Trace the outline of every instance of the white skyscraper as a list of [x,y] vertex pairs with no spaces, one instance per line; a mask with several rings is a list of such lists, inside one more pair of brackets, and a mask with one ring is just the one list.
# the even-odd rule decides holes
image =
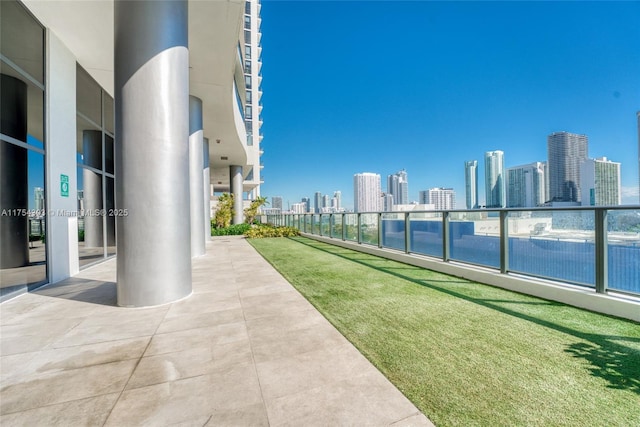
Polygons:
[[377,212],[381,210],[381,198],[382,194],[381,187],[381,179],[379,174],[371,173],[361,173],[357,174],[354,174],[354,212]]
[[499,150],[494,151],[485,152],[485,185],[486,207],[489,208],[497,208],[506,207],[505,175],[504,158],[504,153]]
[[424,191],[420,191],[419,198],[421,204],[433,204],[435,210],[451,210],[456,208],[455,199],[455,191],[451,188],[432,188]]
[[465,161],[465,184],[466,206],[467,209],[478,209],[478,165],[476,160],[471,160],[469,161]]
[[545,180],[546,170],[546,163],[542,162],[535,162],[530,164],[512,167],[507,169],[506,183],[507,191],[507,207],[533,207],[545,205],[546,197],[546,185]]
[[34,201],[35,205],[34,207],[36,211],[40,211],[40,212],[44,211],[45,208],[44,203],[44,189],[41,187],[34,187]]
[[333,198],[335,199],[335,207],[338,211],[342,207],[341,196],[341,191],[335,191],[334,194]]
[[605,157],[590,159],[585,160],[581,165],[581,204],[584,206],[609,206],[621,204],[621,190],[620,163],[610,161]]

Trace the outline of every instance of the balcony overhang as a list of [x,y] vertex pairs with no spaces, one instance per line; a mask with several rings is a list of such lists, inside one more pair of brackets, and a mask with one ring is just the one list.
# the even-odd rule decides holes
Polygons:
[[[234,77],[239,60],[237,50],[238,38],[242,30],[244,0],[189,1],[189,46],[190,68],[190,94],[203,100],[203,117],[204,135],[211,143],[210,162],[212,168],[222,168],[231,164],[246,166],[247,160],[246,135],[240,134],[234,121],[234,112],[236,108],[233,85]],[[43,25],[51,30],[75,56],[79,64],[110,94],[114,95],[114,0],[23,0],[25,4]]]

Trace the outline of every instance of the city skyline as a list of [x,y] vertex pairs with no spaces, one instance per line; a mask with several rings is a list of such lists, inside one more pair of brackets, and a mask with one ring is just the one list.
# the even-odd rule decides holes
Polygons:
[[[621,163],[622,202],[637,204],[638,166],[635,160],[638,144],[636,111],[640,110],[640,30],[632,16],[639,16],[640,7],[637,3],[423,2],[267,2],[264,6],[263,46],[271,53],[263,68],[265,90],[264,105],[264,195],[279,194],[293,202],[313,194],[314,189],[343,189],[343,207],[354,208],[350,190],[353,173],[364,170],[374,171],[385,177],[404,168],[411,177],[410,201],[417,200],[419,188],[452,187],[458,194],[458,208],[465,208],[464,161],[480,159],[486,150],[499,149],[505,152],[506,167],[547,160],[547,135],[561,131],[589,135],[589,157],[604,157]],[[295,97],[287,89],[291,84],[308,89],[315,97]],[[323,161],[314,161],[307,150],[290,150],[304,140]],[[580,22],[579,31],[555,31],[568,23]],[[335,30],[321,38],[316,37],[328,21]],[[398,75],[398,63],[415,61]],[[483,185],[479,184],[478,204],[484,202]],[[479,177],[484,177],[483,164],[479,162]],[[367,43],[362,43],[362,34],[367,34]],[[318,17],[309,23],[306,16]]]

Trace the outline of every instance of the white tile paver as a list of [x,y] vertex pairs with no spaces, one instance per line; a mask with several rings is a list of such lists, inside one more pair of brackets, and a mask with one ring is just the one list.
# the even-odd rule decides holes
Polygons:
[[178,302],[157,307],[131,309],[115,307],[115,259],[83,271],[75,277],[3,303],[0,307],[0,422],[1,426],[22,425],[152,425],[291,426],[366,425],[433,425],[279,274],[241,237],[221,237],[207,243],[207,254],[193,260],[193,295]]

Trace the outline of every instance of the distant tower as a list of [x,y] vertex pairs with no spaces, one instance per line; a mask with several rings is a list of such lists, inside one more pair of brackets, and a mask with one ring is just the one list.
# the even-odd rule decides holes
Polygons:
[[331,201],[329,195],[324,195],[322,198],[322,208],[327,208],[331,207]]
[[314,196],[314,213],[319,213],[321,212],[322,204],[322,193],[320,192],[316,192]]
[[507,195],[507,207],[533,207],[545,205],[546,197],[546,191],[545,174],[546,164],[543,162],[535,162],[530,164],[513,167],[507,169],[506,181]]
[[478,167],[476,160],[471,160],[469,161],[465,161],[465,177],[466,209],[478,209]]
[[381,210],[381,197],[382,193],[381,188],[381,179],[379,174],[371,173],[361,173],[357,174],[354,174],[354,212],[377,212]]
[[580,166],[583,161],[587,160],[588,154],[588,139],[586,135],[582,135],[565,132],[557,132],[548,136],[547,140],[548,150],[549,186],[549,198],[551,202],[581,202],[580,179]]
[[456,204],[455,199],[455,191],[451,188],[433,188],[424,191],[420,191],[420,201],[425,204],[433,204],[435,210],[450,210],[455,209]]
[[277,209],[281,212],[282,212],[283,206],[283,202],[282,197],[278,196],[274,196],[273,198],[272,196],[271,208],[273,209]]
[[609,206],[621,204],[621,190],[620,163],[610,161],[605,157],[590,159],[585,160],[581,166],[581,194],[582,206]]
[[406,171],[404,169],[394,174],[388,175],[387,180],[387,194],[393,195],[393,204],[409,204],[408,189],[408,179]]
[[506,207],[505,175],[504,160],[504,153],[499,150],[494,151],[485,152],[485,185],[486,207],[489,208],[497,208]]
[[[41,187],[34,187],[34,201],[35,205],[34,207],[36,211],[43,211],[45,209],[44,206],[44,189]],[[38,212],[39,216],[42,213]]]
[[336,200],[335,204],[336,206],[334,207],[338,210],[342,207],[341,196],[341,191],[335,191],[334,194],[333,198]]
[[305,203],[306,205],[305,212],[303,213],[308,213],[311,211],[311,207],[310,198],[306,197],[304,197],[301,199],[301,203]]

